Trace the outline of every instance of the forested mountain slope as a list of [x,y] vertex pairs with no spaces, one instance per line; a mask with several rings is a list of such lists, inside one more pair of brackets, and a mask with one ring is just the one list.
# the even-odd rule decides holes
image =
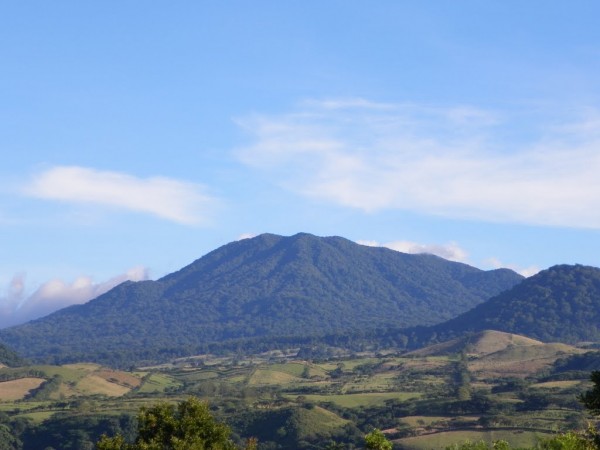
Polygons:
[[0,344],[0,367],[4,366],[13,367],[17,367],[26,364],[26,361],[19,355],[11,349],[4,345]]
[[41,319],[0,331],[0,339],[27,357],[56,362],[83,360],[110,362],[119,354],[127,361],[152,360],[204,351],[210,343],[253,337],[293,336],[319,336],[358,330],[372,330],[382,326],[405,327],[434,324],[453,317],[520,282],[523,277],[507,269],[485,271],[430,255],[409,255],[387,249],[363,246],[339,237],[322,238],[304,234],[287,237],[265,234],[254,238],[233,242],[208,254],[184,268],[157,281],[127,282],[86,304],[68,307]]
[[600,268],[578,265],[556,265],[527,279],[521,283],[455,318],[432,328],[439,334],[446,335],[490,329],[519,334],[547,342],[557,341],[571,343],[582,341],[600,341]]

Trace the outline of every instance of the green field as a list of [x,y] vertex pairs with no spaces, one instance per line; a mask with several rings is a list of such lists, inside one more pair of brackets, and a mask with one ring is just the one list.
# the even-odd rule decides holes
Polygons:
[[161,393],[170,388],[175,388],[181,385],[181,382],[176,379],[172,376],[161,373],[151,373],[145,377],[143,381],[141,386],[136,391],[141,394],[156,393]]
[[495,441],[501,440],[505,440],[514,448],[528,448],[532,447],[541,439],[550,436],[550,433],[537,432],[517,430],[484,430],[480,431],[472,430],[460,430],[434,433],[415,437],[411,437],[397,440],[400,445],[407,450],[442,450],[454,443],[459,443],[467,441],[475,442],[484,441],[491,444]]

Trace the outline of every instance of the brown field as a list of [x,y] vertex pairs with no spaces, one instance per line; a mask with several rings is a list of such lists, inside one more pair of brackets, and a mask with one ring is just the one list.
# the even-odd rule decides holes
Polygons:
[[20,379],[0,382],[0,401],[12,401],[21,399],[33,389],[38,388],[45,380],[41,378],[22,378]]
[[463,337],[430,346],[409,353],[406,355],[423,357],[423,356],[446,355],[457,354],[463,351],[470,355],[481,356],[491,354],[505,349],[509,347],[514,347],[538,345],[543,343],[523,336],[491,330],[487,330],[476,334],[472,336]]
[[85,377],[77,383],[76,389],[81,392],[89,395],[98,394],[114,397],[122,396],[130,391],[131,389],[115,383],[110,382],[103,378],[94,374],[92,374]]
[[504,440],[508,442],[515,448],[530,448],[536,445],[540,440],[550,434],[538,432],[516,430],[492,429],[490,430],[459,430],[427,434],[419,436],[400,439],[396,441],[401,444],[403,448],[410,450],[440,450],[444,449],[453,443],[461,443],[466,441],[477,442],[482,440],[489,443],[499,440]]
[[469,363],[469,367],[470,371],[481,377],[490,378],[507,377],[511,376],[516,377],[523,377],[539,371],[552,365],[557,359],[569,354],[574,354],[581,353],[582,350],[568,345],[551,343],[552,344],[544,344],[517,346],[509,346],[503,350],[498,351],[484,356]]
[[131,389],[140,386],[142,382],[141,378],[137,377],[134,375],[125,372],[107,369],[94,371],[94,375],[104,379],[109,382],[117,384]]

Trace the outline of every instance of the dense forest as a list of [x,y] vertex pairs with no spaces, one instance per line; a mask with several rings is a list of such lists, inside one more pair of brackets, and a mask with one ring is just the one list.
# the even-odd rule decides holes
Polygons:
[[598,324],[600,320],[600,268],[578,265],[557,265],[541,272],[469,311],[432,329],[439,334],[446,335],[450,333],[456,334],[491,329],[520,334],[544,341],[557,341],[571,343],[583,341],[600,341],[600,331]]
[[184,268],[157,281],[127,282],[84,305],[72,306],[30,323],[0,331],[0,340],[32,360],[58,362],[89,360],[110,363],[150,361],[197,353],[223,346],[240,350],[254,342],[304,340],[329,336],[347,336],[389,328],[431,325],[456,316],[520,282],[523,277],[507,269],[485,271],[430,255],[409,255],[387,249],[363,246],[339,237],[321,238],[306,234],[284,237],[267,234],[229,244],[210,253]]

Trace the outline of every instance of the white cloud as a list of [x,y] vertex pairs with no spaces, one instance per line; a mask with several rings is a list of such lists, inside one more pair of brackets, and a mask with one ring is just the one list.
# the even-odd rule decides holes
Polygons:
[[236,240],[237,241],[254,238],[255,237],[258,235],[254,233],[244,233],[240,235],[239,235]]
[[9,284],[7,294],[0,298],[0,327],[4,327],[18,324],[44,316],[67,306],[84,303],[106,292],[125,281],[139,281],[148,279],[147,269],[143,267],[134,267],[126,272],[116,276],[104,282],[95,283],[91,277],[82,276],[69,283],[59,279],[53,279],[41,285],[30,295],[25,294],[26,287],[24,274],[15,275]]
[[103,205],[152,214],[161,218],[184,224],[196,224],[202,222],[208,209],[215,201],[204,193],[204,188],[197,184],[180,181],[164,177],[138,178],[124,173],[108,171],[101,171],[89,168],[74,166],[57,166],[37,174],[24,190],[25,194],[38,198],[85,204]]
[[363,245],[377,247],[383,247],[404,253],[415,254],[431,254],[436,255],[448,260],[460,262],[466,262],[468,258],[468,253],[457,244],[452,242],[444,245],[436,244],[423,244],[407,241],[394,241],[386,243],[380,243],[376,241],[364,240],[360,240],[356,243]]
[[[236,152],[243,163],[262,170],[279,184],[305,196],[370,212],[388,209],[401,209],[448,217],[529,224],[589,228],[600,228],[600,121],[595,111],[587,111],[579,122],[557,127],[540,124],[512,123],[500,114],[466,106],[435,108],[406,105],[377,104],[359,99],[304,102],[292,112],[278,116],[253,115],[237,122],[256,138],[254,143]],[[515,135],[532,136],[526,142]]]
[[536,266],[530,266],[525,268],[512,264],[505,264],[496,258],[492,257],[493,258],[488,258],[485,262],[486,265],[494,269],[503,268],[508,268],[524,276],[525,277],[529,277],[534,275],[538,273],[541,269]]

